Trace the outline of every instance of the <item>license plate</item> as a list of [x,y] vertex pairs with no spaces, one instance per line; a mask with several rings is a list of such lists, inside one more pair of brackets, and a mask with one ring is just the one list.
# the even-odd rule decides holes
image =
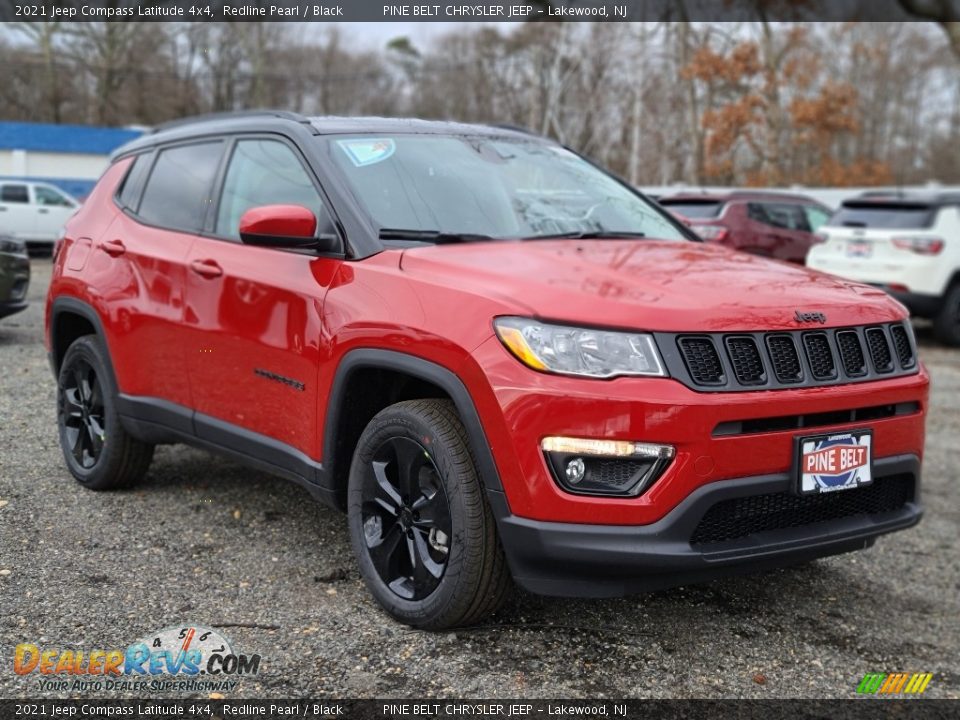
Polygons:
[[797,463],[798,489],[801,495],[825,493],[847,490],[872,483],[872,430],[857,430],[847,432],[801,437],[797,439],[796,459]]
[[852,240],[847,243],[846,253],[849,258],[861,258],[865,259],[871,257],[873,248],[871,242],[860,240]]

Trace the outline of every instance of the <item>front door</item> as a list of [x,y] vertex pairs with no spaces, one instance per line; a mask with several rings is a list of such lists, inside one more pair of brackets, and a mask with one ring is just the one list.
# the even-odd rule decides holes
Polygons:
[[327,211],[313,178],[296,149],[282,140],[250,137],[236,140],[223,179],[222,190],[209,224],[213,237],[198,237],[189,255],[186,312],[188,369],[196,416],[196,432],[200,437],[241,450],[246,431],[251,442],[282,442],[277,453],[318,458],[317,409],[323,298],[341,261],[293,251],[244,245],[239,238],[240,218],[247,209],[264,205],[289,204],[307,207],[318,216],[318,226],[326,225]]

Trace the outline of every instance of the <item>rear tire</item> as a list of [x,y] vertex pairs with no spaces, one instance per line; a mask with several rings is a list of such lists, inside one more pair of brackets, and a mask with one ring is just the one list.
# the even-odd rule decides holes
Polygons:
[[362,433],[352,461],[348,489],[348,517],[352,544],[364,582],[381,606],[396,620],[417,628],[438,630],[477,623],[500,607],[508,597],[512,582],[465,431],[451,401],[426,399],[396,403],[377,414]]
[[960,283],[955,283],[946,293],[943,306],[934,320],[934,334],[939,341],[949,346],[960,347]]
[[65,352],[58,378],[58,424],[60,443],[68,469],[79,483],[93,490],[107,490],[130,486],[145,475],[152,459],[154,446],[134,439],[123,429],[117,410],[117,392],[106,351],[97,336],[89,335],[75,340]]

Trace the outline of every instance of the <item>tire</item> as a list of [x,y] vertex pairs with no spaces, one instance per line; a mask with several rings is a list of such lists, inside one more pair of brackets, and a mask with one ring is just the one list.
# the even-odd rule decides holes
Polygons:
[[934,334],[939,341],[949,346],[960,347],[960,283],[955,283],[946,293],[942,308],[934,320]]
[[152,459],[154,446],[134,439],[123,430],[117,410],[117,392],[106,351],[98,337],[89,334],[74,341],[65,354],[58,377],[57,414],[60,443],[68,469],[79,483],[92,490],[108,490],[130,486],[145,475]]
[[464,429],[451,401],[426,399],[396,403],[377,414],[361,435],[352,462],[348,483],[348,517],[352,545],[366,586],[386,612],[402,623],[421,629],[438,630],[474,624],[498,609],[508,597],[513,585]]

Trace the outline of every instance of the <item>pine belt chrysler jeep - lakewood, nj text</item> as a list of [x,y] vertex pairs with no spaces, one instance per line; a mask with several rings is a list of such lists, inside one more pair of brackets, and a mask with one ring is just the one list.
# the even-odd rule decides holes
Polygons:
[[96,490],[128,485],[147,473],[155,444],[183,442],[218,451],[302,484],[318,499],[345,511],[360,572],[372,595],[395,618],[417,627],[442,628],[477,621],[500,606],[513,582],[539,594],[604,597],[803,561],[871,546],[880,534],[913,526],[920,518],[920,472],[928,382],[904,307],[878,289],[701,242],[682,223],[598,167],[553,142],[511,129],[407,120],[310,118],[282,112],[258,112],[176,122],[121,148],[57,246],[46,314],[48,351],[57,380],[59,433],[67,466],[79,483]]

